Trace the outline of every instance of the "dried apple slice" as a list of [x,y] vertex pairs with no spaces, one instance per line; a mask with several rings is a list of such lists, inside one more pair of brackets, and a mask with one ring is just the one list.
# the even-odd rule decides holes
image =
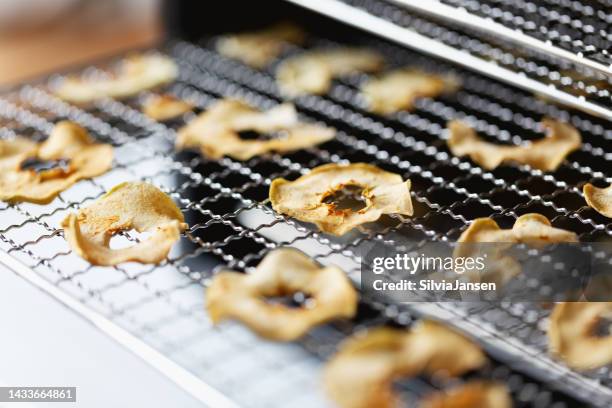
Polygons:
[[[200,148],[202,154],[212,158],[220,158],[226,155],[241,160],[247,160],[255,156],[273,151],[278,152],[289,152],[313,146],[332,139],[335,135],[335,130],[323,126],[307,124],[299,122],[294,106],[288,103],[277,106],[265,112],[261,112],[238,100],[227,99],[219,101],[184,127],[179,130],[176,142],[177,149],[191,148],[195,147]],[[242,139],[239,132],[248,130],[264,133],[277,132],[274,137],[263,140]]]
[[17,137],[14,139],[4,140],[0,139],[0,170],[2,173],[15,171],[20,168],[23,162],[30,158],[36,157],[36,155],[38,148],[38,144],[28,139],[21,137]]
[[612,218],[612,184],[606,188],[598,188],[589,183],[586,183],[583,188],[583,193],[587,204],[601,214],[609,218]]
[[438,392],[426,397],[419,405],[420,408],[511,408],[513,405],[510,397],[508,388],[504,385],[499,383],[483,381],[472,381],[462,385],[458,386],[446,391]]
[[[504,255],[504,251],[513,244],[525,243],[535,247],[541,247],[548,244],[566,242],[578,242],[577,235],[573,232],[552,227],[550,222],[545,216],[535,213],[521,215],[516,221],[512,229],[501,229],[495,221],[489,218],[481,218],[475,219],[459,238],[458,244],[453,253],[453,257],[475,257],[486,254],[488,258],[486,271],[470,272],[466,275],[474,278],[503,285],[522,271],[521,265],[512,257]],[[485,247],[490,243],[497,243],[489,247]],[[485,246],[478,246],[477,243],[484,243]]]
[[144,114],[157,121],[164,121],[172,119],[191,111],[193,109],[193,105],[185,101],[178,99],[171,95],[154,95],[146,99],[142,109]]
[[525,243],[536,246],[540,246],[552,243],[567,242],[579,242],[576,234],[570,231],[552,227],[551,223],[545,216],[535,213],[529,213],[521,216],[516,220],[512,229],[501,229],[494,220],[487,218],[481,218],[475,219],[459,238],[458,242],[513,243]]
[[70,77],[61,82],[55,90],[56,94],[61,98],[68,101],[78,103],[84,103],[107,97],[117,98],[121,99],[132,96],[142,91],[173,81],[178,76],[178,69],[173,60],[168,57],[156,54],[148,55],[134,55],[127,58],[123,61],[116,75],[109,79],[84,80],[80,78]]
[[[281,248],[270,252],[261,262],[254,273],[247,274],[230,271],[223,271],[215,275],[206,292],[206,307],[213,323],[228,319],[239,320],[259,335],[269,339],[281,341],[292,341],[302,336],[313,327],[334,319],[354,317],[357,306],[357,293],[343,271],[334,266],[322,267],[301,252],[291,248]],[[310,297],[305,307],[293,308],[279,304],[269,303],[266,298],[291,295],[297,292],[302,292]]]
[[[375,166],[363,163],[345,165],[337,164],[328,164],[317,167],[294,181],[289,181],[281,178],[273,180],[270,189],[269,196],[274,210],[306,222],[315,223],[321,231],[337,235],[341,235],[362,224],[375,221],[385,214],[394,214],[413,215],[413,210],[410,192],[410,180],[403,181],[400,175],[384,171]],[[365,202],[365,207],[358,210],[338,208],[335,203],[326,202],[327,198],[346,187],[355,187],[362,190],[360,194]]]
[[403,377],[413,377],[424,374],[433,377],[442,378],[455,377],[483,366],[487,360],[480,348],[470,340],[439,323],[425,320],[418,323],[413,329],[405,330],[378,328],[354,335],[343,343],[334,357],[327,363],[324,373],[324,385],[329,396],[342,408],[396,407],[400,405],[399,398],[392,389],[393,382]]
[[582,370],[592,369],[612,364],[612,334],[597,335],[597,327],[602,319],[612,319],[612,302],[564,302],[556,304],[551,315],[548,332],[549,345],[551,352],[561,358],[569,366],[575,369]]
[[[23,201],[41,204],[49,203],[61,192],[80,180],[94,177],[103,173],[111,168],[113,156],[113,150],[111,145],[94,143],[85,129],[74,123],[67,121],[61,121],[55,125],[47,140],[39,144],[35,143],[23,138],[0,141],[0,200],[11,202],[19,202]],[[68,162],[66,168],[58,167],[37,172],[31,169],[21,168],[28,159],[47,161],[55,161],[64,160]]]
[[372,79],[364,83],[361,88],[361,93],[365,100],[370,111],[381,114],[389,114],[397,112],[401,110],[412,110],[416,99],[424,97],[436,97],[443,93],[455,90],[458,86],[456,81],[449,78],[445,78],[413,69],[401,69],[392,71],[379,78]]
[[263,68],[271,62],[283,52],[289,44],[301,44],[304,40],[305,35],[302,29],[295,25],[287,22],[282,22],[262,30],[229,35],[222,37],[217,41],[216,48],[219,53],[227,57],[239,60],[246,64],[256,68]]
[[[187,228],[182,213],[168,196],[152,185],[140,182],[127,182],[117,185],[89,206],[67,216],[62,222],[65,237],[72,249],[92,264],[107,266],[129,261],[155,264],[161,262],[167,255],[175,241],[179,239],[180,232]],[[120,231],[128,231],[133,229],[139,232],[151,232],[150,237],[130,247],[121,249],[111,249],[109,246],[111,237]]]
[[383,57],[377,52],[365,49],[353,48],[338,48],[333,49],[309,51],[287,59],[280,64],[276,73],[278,85],[283,93],[291,97],[303,94],[325,94],[331,85],[332,79],[356,72],[374,72],[380,70],[384,64]]
[[544,171],[555,171],[569,154],[581,146],[581,137],[579,132],[569,124],[545,118],[541,122],[548,131],[548,135],[544,138],[524,146],[515,146],[499,145],[487,142],[478,137],[474,130],[466,124],[457,120],[449,121],[448,126],[450,134],[447,144],[452,153],[457,156],[468,156],[475,162],[487,170],[493,169],[504,163],[516,163],[529,165],[534,168]]

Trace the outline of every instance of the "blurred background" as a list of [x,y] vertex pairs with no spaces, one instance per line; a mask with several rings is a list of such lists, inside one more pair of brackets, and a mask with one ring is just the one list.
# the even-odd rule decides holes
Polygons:
[[89,60],[93,58],[114,53],[119,50],[144,46],[154,43],[160,37],[159,11],[160,0],[0,0],[0,85],[10,84],[66,66]]

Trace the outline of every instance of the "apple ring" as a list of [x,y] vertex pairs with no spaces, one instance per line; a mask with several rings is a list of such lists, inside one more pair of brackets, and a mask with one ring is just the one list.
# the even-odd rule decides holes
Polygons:
[[510,408],[513,406],[508,389],[505,385],[493,382],[479,381],[471,381],[465,384],[455,387],[447,391],[438,392],[426,397],[419,405],[420,408]]
[[570,231],[552,227],[550,222],[545,216],[535,213],[521,215],[514,223],[512,229],[501,229],[494,220],[487,218],[481,218],[475,219],[459,238],[458,242],[475,243],[473,242],[492,243],[496,242],[503,243],[524,243],[536,246],[540,246],[552,243],[567,242],[579,242],[576,234]]
[[583,193],[585,197],[587,204],[601,214],[609,218],[612,218],[612,184],[606,188],[598,188],[589,183],[586,183],[583,188]]
[[565,302],[556,304],[550,317],[548,332],[549,346],[552,353],[558,356],[569,366],[575,369],[582,370],[592,369],[612,364],[612,335],[599,336],[596,332],[597,326],[602,318],[612,319],[612,302]]
[[335,356],[327,363],[324,373],[324,383],[328,395],[342,408],[396,407],[400,405],[399,397],[393,392],[392,382],[403,377],[413,377],[423,374],[433,377],[445,378],[458,376],[483,366],[487,360],[480,348],[470,340],[439,323],[425,320],[420,322],[411,330],[403,330],[387,328],[378,328],[354,335],[343,343]]
[[[187,228],[183,215],[179,209],[167,195],[152,185],[140,182],[125,182],[116,186],[90,205],[79,210],[76,214],[72,213],[63,220],[64,236],[73,250],[92,264],[107,266],[129,261],[155,264],[160,262],[166,257],[175,241],[179,239],[180,232]],[[110,240],[115,233],[133,229],[140,232],[151,232],[151,237],[130,247],[121,249],[113,249],[109,247]]]
[[[270,189],[269,195],[274,211],[288,215],[299,220],[316,224],[321,231],[337,235],[342,235],[361,224],[375,221],[385,214],[394,214],[413,215],[413,210],[410,193],[410,180],[403,181],[400,175],[384,171],[373,165],[362,163],[344,165],[331,163],[317,167],[294,181],[289,181],[281,178],[273,180]],[[356,187],[361,189],[361,196],[365,201],[365,207],[356,211],[349,208],[341,209],[335,204],[324,201],[346,187]]]
[[286,49],[289,44],[301,44],[304,40],[305,34],[298,26],[285,22],[281,22],[265,29],[252,32],[234,34],[222,37],[217,41],[216,48],[221,55],[238,60],[246,64],[256,68],[263,68],[272,61]]
[[[282,152],[293,151],[313,146],[332,139],[336,133],[333,129],[315,125],[304,124],[299,122],[294,106],[290,104],[282,104],[265,112],[261,112],[237,100],[228,99],[219,101],[184,127],[179,130],[175,146],[179,149],[199,147],[203,155],[213,158],[220,158],[226,155],[241,160],[247,160],[251,158],[271,151]],[[265,140],[243,140],[237,132],[251,130],[261,133],[274,132],[280,132],[280,136]]]
[[[302,336],[313,327],[333,319],[353,317],[356,312],[358,297],[356,291],[343,271],[334,266],[321,267],[303,253],[292,248],[280,248],[267,254],[251,275],[232,271],[223,271],[215,275],[206,292],[206,306],[211,320],[215,323],[227,319],[239,320],[259,335],[265,338],[280,341],[292,341]],[[303,292],[312,298],[312,305],[296,308],[267,302],[265,298],[291,295],[297,292]]]
[[142,109],[143,113],[154,120],[161,121],[166,121],[177,117],[191,111],[193,109],[193,105],[187,102],[170,95],[154,95],[147,98],[144,103]]
[[377,52],[365,49],[353,48],[339,48],[333,49],[309,51],[285,60],[280,64],[276,72],[277,82],[281,91],[290,98],[303,94],[324,94],[329,90],[333,78],[342,76],[357,72],[375,72],[382,68],[384,61],[382,56]]
[[132,96],[142,91],[173,81],[178,76],[178,68],[171,58],[157,54],[149,55],[133,55],[123,60],[115,77],[108,79],[89,80],[73,77],[65,78],[54,91],[63,100],[78,103],[84,103],[107,97],[120,99]]
[[527,165],[543,171],[555,171],[569,154],[581,146],[581,137],[579,132],[569,124],[546,118],[541,123],[550,132],[545,138],[532,142],[525,146],[515,146],[499,145],[487,142],[478,137],[473,129],[463,122],[456,120],[450,121],[447,126],[450,132],[450,136],[447,142],[450,151],[457,156],[468,156],[476,163],[488,170],[494,169],[503,163],[513,162]]

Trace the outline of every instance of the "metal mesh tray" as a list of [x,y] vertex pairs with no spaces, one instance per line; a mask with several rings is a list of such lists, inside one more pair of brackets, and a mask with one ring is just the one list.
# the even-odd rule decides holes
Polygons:
[[[327,0],[316,5],[300,0],[288,0],[334,17],[334,13],[356,13],[352,18],[362,21],[360,27],[380,34],[384,31],[381,27],[374,29],[369,28],[374,22],[367,22],[358,12],[364,12],[384,23],[390,23],[397,27],[413,32],[427,39],[432,39],[450,48],[438,54],[442,57],[452,51],[462,51],[453,56],[454,60],[460,63],[470,57],[476,58],[469,65],[481,67],[483,72],[490,74],[500,69],[505,70],[507,76],[512,75],[515,84],[525,79],[544,86],[538,88],[540,92],[555,89],[570,97],[574,102],[581,100],[585,110],[588,103],[590,110],[608,118],[612,117],[611,69],[609,64],[587,58],[584,53],[576,49],[568,50],[552,46],[549,42],[539,41],[536,47],[529,40],[517,41],[516,37],[523,38],[524,32],[511,24],[501,23],[496,26],[504,35],[495,31],[495,26],[482,31],[487,22],[499,22],[494,19],[478,22],[462,23],[477,15],[468,13],[478,6],[480,10],[488,10],[503,20],[511,14],[514,20],[536,23],[508,12],[499,12],[511,6],[505,3],[512,3],[517,7],[524,3],[503,1],[481,2],[448,0],[441,5],[451,10],[439,10],[433,5],[412,0]],[[421,41],[414,39],[404,44],[429,53],[432,46],[420,46]],[[399,39],[399,32],[389,30],[388,38],[394,40]],[[605,45],[599,55],[608,58]],[[607,43],[611,33],[601,34]],[[555,13],[542,11],[549,16]],[[347,21],[351,22],[351,17],[347,16]],[[538,29],[546,26],[538,25]]]
[[[38,140],[44,138],[54,122],[66,118],[84,125],[100,140],[115,144],[114,168],[106,174],[73,186],[48,205],[0,204],[0,246],[11,258],[0,258],[18,270],[28,270],[106,321],[117,325],[142,343],[132,349],[142,355],[144,346],[152,349],[238,404],[246,406],[327,406],[320,389],[320,366],[345,336],[361,328],[388,322],[405,326],[423,314],[434,316],[473,333],[491,353],[493,363],[479,374],[499,379],[510,386],[516,406],[541,407],[583,406],[574,397],[598,406],[610,406],[612,375],[608,368],[586,374],[575,373],[548,358],[542,335],[546,320],[546,310],[525,310],[523,305],[462,309],[453,304],[387,305],[365,301],[356,320],[319,327],[294,345],[263,342],[238,324],[226,323],[213,328],[203,309],[203,289],[218,264],[249,271],[272,248],[286,244],[303,250],[323,264],[338,263],[357,281],[359,270],[356,260],[362,248],[373,240],[393,246],[399,236],[423,240],[455,240],[471,219],[487,215],[506,226],[522,213],[538,211],[548,216],[555,226],[573,229],[586,241],[612,236],[612,223],[584,205],[579,188],[583,182],[612,182],[602,172],[610,168],[612,135],[605,121],[554,106],[520,91],[458,68],[364,36],[359,41],[385,52],[393,64],[411,63],[432,71],[452,72],[461,78],[464,86],[456,95],[419,101],[414,112],[404,112],[388,119],[365,113],[355,88],[367,76],[357,75],[335,83],[328,96],[302,96],[294,102],[304,118],[324,122],[339,129],[337,139],[319,147],[281,156],[268,154],[242,163],[228,158],[213,161],[188,152],[174,153],[174,130],[182,125],[182,120],[166,125],[150,120],[138,111],[138,97],[128,101],[102,100],[86,110],[60,101],[48,91],[48,80],[12,89],[0,97],[0,138],[21,134]],[[150,181],[169,194],[183,210],[190,227],[161,266],[125,264],[114,267],[93,267],[70,251],[57,225],[69,212],[86,204],[119,182],[138,179]],[[325,236],[308,226],[274,213],[267,200],[268,184],[276,177],[293,178],[322,163],[368,161],[412,179],[416,216],[404,220],[392,217],[341,238]],[[554,173],[548,175],[525,166],[485,171],[466,160],[451,156],[445,147],[445,121],[461,117],[486,136],[506,143],[540,138],[538,122],[542,114],[567,121],[581,130],[585,144]],[[263,109],[281,101],[270,70],[258,72],[215,54],[208,41],[201,46],[185,43],[172,44],[167,50],[180,66],[180,78],[167,91],[194,100],[201,109],[220,97],[237,96]],[[418,379],[400,385],[409,403],[438,385]],[[96,75],[108,62],[83,69],[83,75]],[[139,239],[131,233],[118,238],[117,246]],[[179,383],[184,377],[160,367]],[[330,40],[313,39],[312,45],[330,45]]]
[[446,4],[457,7],[461,7],[477,15],[488,18],[512,29],[523,32],[542,41],[548,42],[588,59],[600,62],[605,66],[612,64],[612,57],[609,51],[612,47],[612,34],[609,29],[612,22],[612,2],[604,0],[538,0],[534,1],[486,0],[481,1],[473,0],[441,0]]

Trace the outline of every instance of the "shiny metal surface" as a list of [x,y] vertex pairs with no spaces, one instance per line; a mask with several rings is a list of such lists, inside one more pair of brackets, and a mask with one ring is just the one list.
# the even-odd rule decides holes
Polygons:
[[[419,2],[419,8],[428,12],[417,12],[415,8],[408,8],[402,1],[368,0],[321,0],[314,2],[299,0],[287,0],[293,3],[364,30],[422,52],[463,65],[478,72],[522,88],[555,102],[611,120],[612,116],[612,78],[600,62],[584,62],[584,58],[577,54],[568,59],[569,50],[560,51],[563,56],[541,47],[518,47],[516,40],[488,31],[468,27],[463,23],[453,23],[445,16],[436,16],[428,3]],[[601,69],[595,69],[588,64],[597,64]],[[458,20],[462,13],[458,10],[455,16]],[[533,42],[535,37],[529,37],[529,42]]]

